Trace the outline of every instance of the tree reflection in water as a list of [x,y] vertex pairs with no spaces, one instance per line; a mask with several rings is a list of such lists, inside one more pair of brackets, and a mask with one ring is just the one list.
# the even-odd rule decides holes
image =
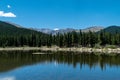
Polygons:
[[61,64],[62,62],[62,64],[73,65],[74,69],[76,66],[76,65],[80,65],[80,69],[82,69],[84,66],[85,65],[89,66],[90,69],[95,68],[95,66],[100,66],[101,70],[107,69],[106,68],[106,66],[120,66],[120,56],[119,54],[113,55],[108,55],[104,54],[96,55],[92,53],[91,54],[87,53],[83,53],[67,52],[43,52],[47,54],[38,54],[36,55],[31,53],[37,52],[41,52],[39,51],[3,51],[1,52],[0,53],[0,72],[11,70],[15,68],[20,67],[27,65],[31,65],[37,63],[46,63],[44,62],[48,63],[55,62],[55,65]]

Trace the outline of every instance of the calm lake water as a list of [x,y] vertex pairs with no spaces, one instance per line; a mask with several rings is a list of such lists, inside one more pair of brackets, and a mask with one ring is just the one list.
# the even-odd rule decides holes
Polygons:
[[[7,52],[3,51],[5,52],[0,52],[0,80],[120,80],[120,55],[113,55],[109,56],[104,54],[100,55],[91,54],[83,53],[82,54],[69,52],[53,52],[55,53],[47,52],[46,53],[47,54],[31,54],[39,51],[16,51],[12,52],[12,51]],[[45,53],[45,52],[41,52],[44,53]]]

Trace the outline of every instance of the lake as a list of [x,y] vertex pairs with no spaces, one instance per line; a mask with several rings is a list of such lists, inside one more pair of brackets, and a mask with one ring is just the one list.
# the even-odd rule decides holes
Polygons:
[[[49,52],[31,51],[4,51],[0,52],[0,80],[120,80],[120,55],[116,54],[117,55],[112,54],[114,55],[99,54],[101,55],[95,54],[84,53],[66,52]],[[33,53],[37,53],[38,54],[33,54]]]

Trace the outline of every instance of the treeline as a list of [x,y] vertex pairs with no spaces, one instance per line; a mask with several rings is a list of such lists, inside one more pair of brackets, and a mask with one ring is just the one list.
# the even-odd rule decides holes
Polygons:
[[61,47],[95,47],[97,45],[103,46],[108,45],[113,45],[120,46],[120,34],[116,32],[115,34],[110,33],[103,31],[97,33],[89,31],[90,32],[84,33],[86,32],[80,32],[82,31],[77,32],[73,31],[74,32],[71,32],[63,34],[52,35],[51,33],[50,35],[44,34],[38,34],[32,33],[28,35],[29,34],[25,35],[27,34],[21,35],[0,35],[0,47],[21,47],[25,46],[36,47],[46,46],[50,47],[54,45]]
[[113,45],[120,46],[120,34],[117,32],[114,34],[103,31],[98,32],[96,33],[97,32],[92,32],[90,31],[86,33],[87,32],[80,32],[82,31],[77,32],[73,31],[75,32],[71,32],[66,34],[58,34],[54,36],[53,37],[53,44],[58,46],[61,47],[94,47],[100,45],[98,46]]

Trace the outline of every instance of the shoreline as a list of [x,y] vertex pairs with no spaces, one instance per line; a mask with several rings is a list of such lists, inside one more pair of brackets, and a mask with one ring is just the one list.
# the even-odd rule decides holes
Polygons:
[[49,47],[8,47],[4,48],[0,48],[0,51],[18,51],[16,50],[20,51],[24,50],[22,51],[35,50],[48,51],[66,51],[75,52],[79,52],[83,53],[81,52],[95,53],[107,53],[105,54],[110,53],[115,53],[120,54],[120,48],[110,49],[112,48],[100,48],[102,49],[94,48],[81,47],[79,48],[73,47],[69,48],[65,48],[53,47],[47,48]]

